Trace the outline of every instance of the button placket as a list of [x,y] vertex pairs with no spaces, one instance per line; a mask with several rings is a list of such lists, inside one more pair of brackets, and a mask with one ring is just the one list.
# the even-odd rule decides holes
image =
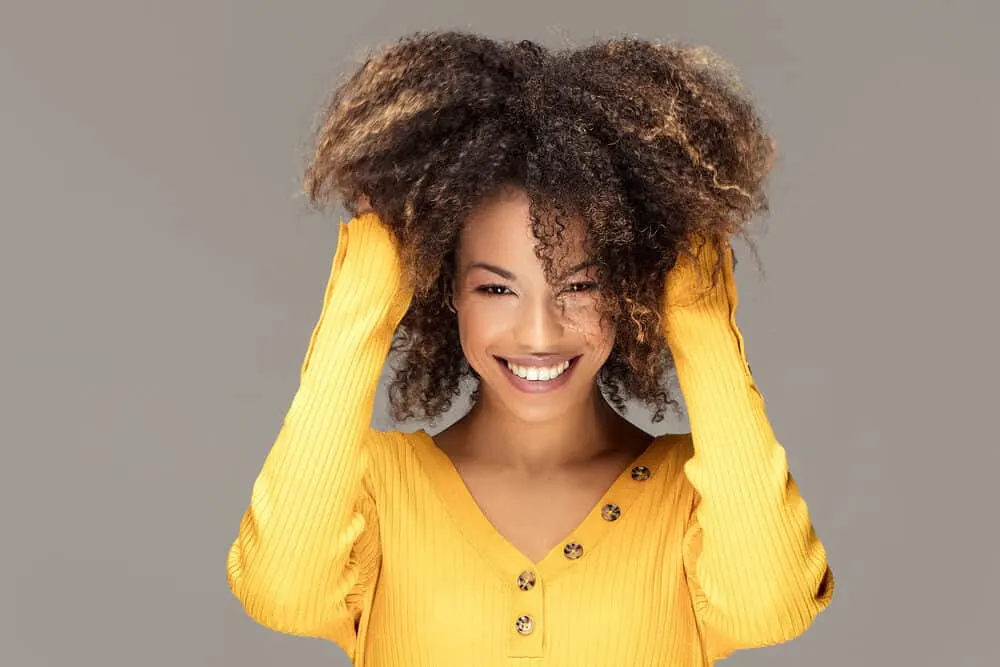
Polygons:
[[649,450],[649,454],[625,470],[623,475],[616,480],[616,484],[585,520],[562,544],[547,555],[543,562],[533,565],[521,559],[523,570],[507,570],[505,577],[511,583],[511,606],[504,622],[508,625],[508,657],[542,657],[546,630],[542,604],[543,600],[541,589],[544,582],[553,580],[568,570],[587,567],[586,562],[588,558],[602,557],[594,548],[606,537],[618,532],[606,524],[621,522],[627,510],[650,490],[645,482],[651,479],[660,462],[658,450]]
[[542,579],[532,567],[512,576],[513,582],[510,594],[510,603],[508,653],[509,657],[539,657],[543,656],[544,615],[543,610]]

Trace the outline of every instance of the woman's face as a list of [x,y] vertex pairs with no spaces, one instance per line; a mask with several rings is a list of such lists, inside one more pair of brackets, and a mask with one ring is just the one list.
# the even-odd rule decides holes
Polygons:
[[454,295],[462,347],[467,360],[480,377],[483,399],[500,404],[522,420],[537,422],[557,417],[573,406],[592,400],[597,373],[610,355],[614,341],[613,327],[602,321],[597,308],[600,297],[593,267],[588,265],[585,225],[577,219],[563,231],[564,244],[558,248],[555,266],[558,279],[548,282],[535,251],[536,242],[530,229],[529,200],[523,190],[506,190],[507,195],[491,200],[470,217],[459,239]]

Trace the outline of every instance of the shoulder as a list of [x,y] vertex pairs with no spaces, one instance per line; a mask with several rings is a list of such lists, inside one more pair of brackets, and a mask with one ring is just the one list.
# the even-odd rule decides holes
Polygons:
[[661,477],[672,483],[687,484],[687,479],[684,473],[684,467],[694,454],[693,440],[690,433],[669,433],[654,437],[653,446],[659,450],[656,460],[662,472]]
[[652,436],[652,440],[651,447],[657,447],[663,450],[663,459],[676,459],[685,460],[693,455],[693,442],[691,433],[668,433]]
[[371,429],[366,439],[365,448],[368,460],[367,478],[372,490],[377,493],[388,486],[397,487],[401,485],[409,486],[422,464],[420,452],[426,445],[424,441],[430,437],[422,430],[407,432],[395,430],[381,431]]
[[693,456],[694,450],[692,435],[689,431],[682,433],[670,433],[657,436],[657,441],[662,441],[673,456],[685,460]]

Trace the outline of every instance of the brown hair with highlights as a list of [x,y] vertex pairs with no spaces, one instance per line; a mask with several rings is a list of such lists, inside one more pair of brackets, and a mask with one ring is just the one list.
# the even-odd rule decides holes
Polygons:
[[598,378],[603,392],[620,412],[629,398],[650,406],[657,422],[668,406],[678,406],[665,387],[673,361],[661,329],[662,299],[668,272],[682,254],[694,252],[692,237],[726,242],[732,234],[744,235],[748,221],[769,207],[763,185],[774,161],[774,145],[731,66],[707,48],[626,38],[606,39],[584,47],[553,50],[531,41],[504,41],[455,30],[413,33],[373,53],[337,87],[324,113],[304,186],[313,205],[344,204],[353,216],[355,203],[365,197],[394,236],[416,294],[393,343],[390,413],[395,420],[434,419],[449,410],[464,378],[476,379],[460,348],[456,318],[446,305],[455,267],[455,246],[464,220],[502,184],[513,184],[528,192],[539,257],[550,272],[567,215],[584,218],[616,344]]

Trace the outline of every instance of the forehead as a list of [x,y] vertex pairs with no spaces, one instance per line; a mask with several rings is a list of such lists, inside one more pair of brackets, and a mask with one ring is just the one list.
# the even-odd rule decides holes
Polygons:
[[[532,232],[530,214],[530,199],[525,191],[508,187],[485,202],[467,219],[459,238],[459,255],[465,260],[480,259],[484,257],[506,257],[510,260],[527,257],[534,258],[534,251],[537,241]],[[564,216],[554,255],[557,261],[578,262],[587,255],[587,229],[583,219],[578,216]]]

